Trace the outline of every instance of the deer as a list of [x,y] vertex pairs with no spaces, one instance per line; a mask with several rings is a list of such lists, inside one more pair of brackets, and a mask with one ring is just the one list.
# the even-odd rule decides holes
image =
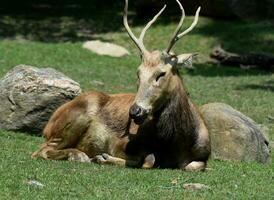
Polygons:
[[43,131],[45,141],[37,151],[33,153],[31,157],[54,160],[66,160],[90,163],[109,164],[126,167],[151,168],[176,168],[191,171],[205,171],[207,161],[210,154],[210,141],[208,131],[199,110],[191,101],[179,72],[181,66],[191,61],[194,54],[187,54],[175,55],[171,50],[175,43],[194,28],[198,21],[200,7],[197,9],[194,20],[190,27],[180,33],[185,16],[184,9],[180,2],[176,0],[182,13],[181,18],[167,48],[163,50],[148,51],[143,42],[145,33],[158,18],[165,9],[166,5],[146,24],[138,39],[128,25],[128,0],[125,0],[124,14],[123,19],[124,26],[129,36],[139,50],[142,61],[137,71],[138,85],[137,93],[107,94],[95,91],[87,92],[62,105],[53,113]]

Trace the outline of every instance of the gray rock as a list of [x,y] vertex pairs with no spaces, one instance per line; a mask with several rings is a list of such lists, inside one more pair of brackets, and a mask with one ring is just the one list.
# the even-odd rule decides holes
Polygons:
[[270,144],[269,145],[272,152],[274,149],[274,141],[270,141]]
[[267,163],[269,159],[269,150],[268,145],[269,143],[260,127],[251,119],[234,109],[230,106],[222,103],[212,103],[201,106],[201,112],[204,118],[206,124],[209,130],[211,141],[211,157],[214,159],[224,160],[243,161],[256,161],[262,163]]
[[85,48],[97,54],[102,55],[106,55],[116,57],[120,57],[125,56],[130,54],[125,48],[115,44],[104,42],[98,41],[100,40],[95,40],[93,41],[88,41],[83,44],[83,48]]
[[19,65],[14,68],[5,75],[0,81],[0,128],[5,130],[20,131],[32,133],[40,133],[44,127],[53,111],[62,104],[72,99],[82,92],[78,83],[72,80],[56,70],[49,68],[40,69],[35,67],[24,65]]

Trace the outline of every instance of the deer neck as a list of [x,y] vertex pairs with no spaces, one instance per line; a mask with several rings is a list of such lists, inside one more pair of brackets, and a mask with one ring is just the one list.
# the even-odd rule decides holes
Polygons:
[[[193,133],[195,133],[195,129],[197,121],[193,107],[189,99],[188,100],[188,95],[186,90],[180,77],[178,76],[176,81],[176,85],[170,94],[170,97],[160,110],[156,114],[157,124],[156,122],[157,133],[159,137],[166,140],[170,140],[175,139],[179,137],[183,137],[184,139],[193,138]],[[192,135],[192,137],[188,136]]]

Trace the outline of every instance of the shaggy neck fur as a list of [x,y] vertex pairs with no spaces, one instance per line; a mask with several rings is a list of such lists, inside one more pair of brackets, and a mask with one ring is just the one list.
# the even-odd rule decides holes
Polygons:
[[169,143],[175,141],[179,138],[183,138],[186,144],[192,145],[195,139],[196,135],[196,131],[195,127],[197,127],[196,123],[197,123],[196,117],[191,107],[190,103],[188,99],[187,93],[184,88],[181,78],[178,75],[178,81],[177,85],[173,91],[171,92],[169,100],[168,99],[166,103],[156,114],[156,118],[158,118],[156,125],[157,131],[157,135],[160,139],[165,141]]

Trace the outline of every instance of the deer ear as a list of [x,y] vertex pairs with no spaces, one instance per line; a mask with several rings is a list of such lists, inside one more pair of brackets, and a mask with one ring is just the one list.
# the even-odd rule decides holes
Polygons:
[[190,53],[191,54],[182,54],[177,56],[177,66],[180,67],[192,68],[192,64],[193,58],[198,54],[194,54]]

